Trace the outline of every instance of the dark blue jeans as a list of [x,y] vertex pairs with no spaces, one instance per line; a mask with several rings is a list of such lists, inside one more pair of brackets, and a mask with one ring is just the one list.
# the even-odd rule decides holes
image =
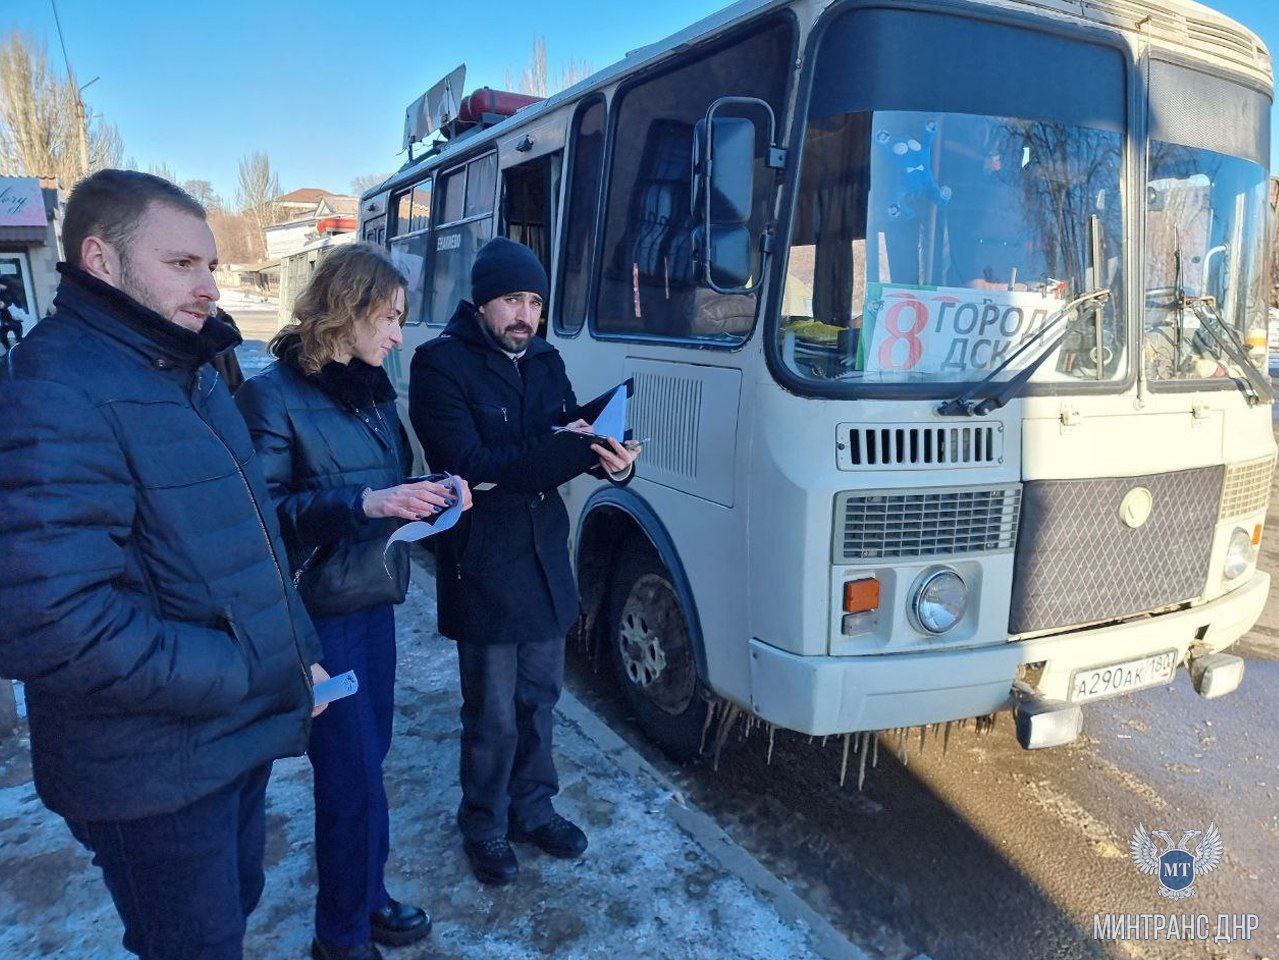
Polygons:
[[383,872],[389,853],[389,808],[383,782],[383,763],[391,744],[396,660],[394,608],[388,604],[337,616],[313,618],[324,653],[322,664],[332,677],[353,669],[360,685],[356,694],[334,702],[313,722],[308,754],[314,771],[315,843],[318,878],[315,925],[317,939],[342,948],[371,941],[370,914],[388,904]]
[[125,927],[123,946],[144,960],[241,960],[246,919],[258,903],[264,886],[263,861],[265,845],[265,793],[271,765],[266,763],[211,794],[175,812],[126,821],[67,821],[73,835],[91,851]]
[[464,839],[474,842],[505,837],[509,818],[526,831],[546,824],[554,814],[551,801],[559,789],[552,751],[553,709],[559,697],[563,678],[565,642],[561,639],[517,644],[488,644],[462,641],[457,644],[463,701],[460,778],[463,796],[456,820]]

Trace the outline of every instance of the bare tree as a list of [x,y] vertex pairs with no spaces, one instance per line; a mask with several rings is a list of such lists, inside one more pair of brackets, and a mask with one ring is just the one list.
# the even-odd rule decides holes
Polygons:
[[553,84],[548,63],[546,39],[536,34],[532,37],[529,62],[517,74],[513,68],[507,67],[505,73],[505,85],[509,89],[532,96],[545,97],[573,85],[594,72],[589,62],[571,59],[560,67]]
[[265,255],[265,228],[279,222],[282,217],[276,202],[281,193],[278,177],[271,169],[269,158],[265,152],[255,152],[240,158],[238,169],[239,173],[236,201],[239,212],[247,218],[254,228],[254,249],[259,257]]
[[350,182],[350,190],[353,195],[358,196],[371,189],[378,186],[390,177],[390,173],[385,174],[367,174],[353,178]]
[[546,42],[544,36],[534,35],[531,42],[531,52],[529,62],[523,72],[521,80],[521,90],[533,96],[545,97],[548,93],[548,71]]
[[124,150],[117,128],[96,116],[88,117],[82,126],[80,119],[81,98],[73,80],[50,66],[46,42],[14,28],[0,46],[0,174],[55,177],[68,189],[93,170],[119,165]]
[[592,75],[595,71],[589,61],[581,61],[571,58],[561,67],[556,92],[572,86]]
[[252,262],[261,259],[260,250],[261,234],[248,216],[228,210],[220,205],[209,207],[208,223],[214,235],[219,260],[224,264]]
[[178,182],[176,173],[166,163],[162,162],[157,164],[151,164],[148,168],[148,173],[177,185]]
[[182,189],[203,205],[210,212],[221,208],[223,202],[209,181],[200,179],[188,179],[181,184]]

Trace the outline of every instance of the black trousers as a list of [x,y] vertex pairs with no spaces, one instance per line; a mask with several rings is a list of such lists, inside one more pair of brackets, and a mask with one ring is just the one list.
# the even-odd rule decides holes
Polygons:
[[271,767],[268,763],[246,773],[225,787],[172,813],[124,821],[67,821],[73,835],[91,851],[124,925],[123,947],[144,960],[241,960],[246,919],[258,903],[264,887],[265,795]]
[[457,644],[463,701],[460,775],[463,798],[456,818],[464,839],[474,842],[505,837],[509,820],[528,831],[544,825],[555,815],[551,801],[559,789],[552,751],[553,709],[559,697],[563,678],[565,642],[563,638],[517,644],[490,644],[461,641]]

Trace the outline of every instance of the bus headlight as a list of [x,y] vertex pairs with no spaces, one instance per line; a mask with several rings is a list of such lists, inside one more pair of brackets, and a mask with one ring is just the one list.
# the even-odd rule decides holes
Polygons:
[[922,629],[936,636],[953,628],[963,617],[968,602],[968,591],[963,579],[952,569],[939,569],[925,575],[916,588],[912,603],[913,618]]
[[1231,580],[1235,579],[1244,573],[1250,565],[1253,558],[1252,539],[1249,533],[1241,528],[1236,528],[1231,534],[1223,568],[1223,574],[1226,579]]

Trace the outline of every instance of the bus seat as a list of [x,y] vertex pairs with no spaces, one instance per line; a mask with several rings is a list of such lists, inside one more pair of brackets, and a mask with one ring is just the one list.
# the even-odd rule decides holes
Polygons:
[[752,294],[738,294],[726,295],[716,293],[709,288],[699,287],[694,294],[694,311],[689,335],[695,337],[740,336],[749,332],[753,327],[756,310],[756,296]]

